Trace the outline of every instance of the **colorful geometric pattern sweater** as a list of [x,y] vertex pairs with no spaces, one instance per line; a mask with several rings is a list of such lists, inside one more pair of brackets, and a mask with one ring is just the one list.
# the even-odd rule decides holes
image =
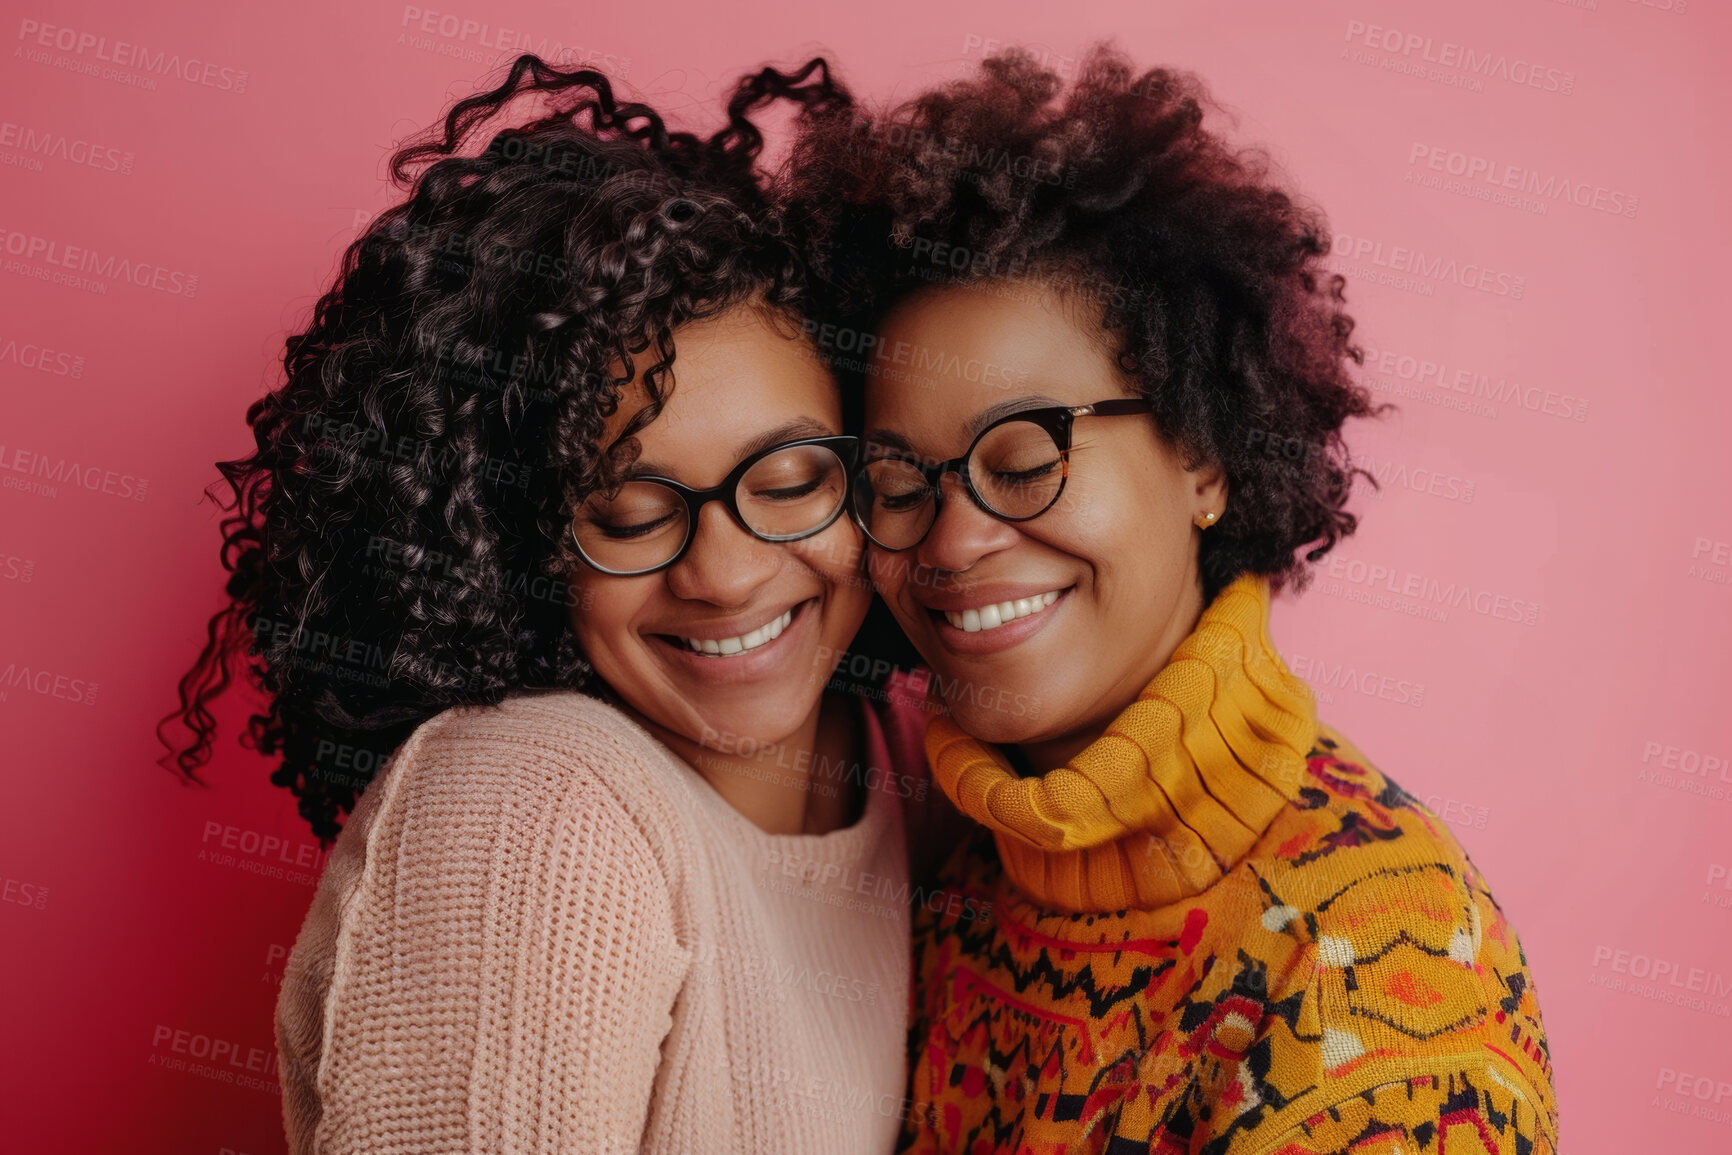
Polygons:
[[1311,691],[1288,671],[1269,639],[1267,583],[1243,577],[1218,596],[1142,696],[1069,765],[1036,777],[1018,777],[1001,755],[937,716],[927,726],[927,756],[946,795],[984,828],[946,866],[941,885],[973,902],[931,902],[916,913],[910,1104],[902,1127],[902,1150],[968,1153],[1359,1153],[1529,1155],[1556,1151],[1557,1122],[1548,1050],[1532,979],[1518,938],[1475,867],[1439,819],[1375,768],[1341,734],[1317,721]]

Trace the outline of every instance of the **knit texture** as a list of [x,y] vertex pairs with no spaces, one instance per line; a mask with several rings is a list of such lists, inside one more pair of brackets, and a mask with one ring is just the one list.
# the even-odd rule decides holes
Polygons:
[[276,1017],[286,1131],[291,1152],[368,1153],[599,1151],[882,1152],[893,1146],[905,1086],[904,1035],[908,988],[908,885],[899,782],[874,712],[862,708],[867,764],[814,772],[815,784],[868,783],[866,810],[852,826],[823,835],[768,835],[734,810],[688,765],[615,708],[573,691],[515,695],[499,706],[452,708],[418,728],[369,787],[340,835],[289,960]]
[[1311,692],[1285,668],[1269,637],[1267,584],[1244,577],[1221,593],[1139,700],[1066,768],[1019,780],[994,751],[938,719],[927,730],[935,778],[959,808],[986,828],[959,851],[940,877],[957,898],[915,912],[916,998],[910,1036],[912,1091],[902,1148],[922,1152],[1277,1153],[1357,1152],[1548,1153],[1556,1149],[1556,1108],[1537,998],[1518,939],[1477,871],[1444,825],[1316,716]]

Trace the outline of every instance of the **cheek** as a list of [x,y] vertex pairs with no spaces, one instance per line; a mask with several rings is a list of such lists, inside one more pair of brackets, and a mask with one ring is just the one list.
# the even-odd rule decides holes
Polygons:
[[859,581],[861,574],[862,538],[857,528],[844,515],[823,532],[811,538],[789,544],[788,548],[800,562],[827,584],[836,585]]
[[1047,544],[1087,561],[1096,569],[1112,571],[1128,568],[1154,579],[1167,569],[1183,568],[1186,556],[1196,548],[1173,480],[1146,466],[1100,476],[1073,479],[1051,514],[1056,515],[1048,526],[1036,521]]
[[863,616],[871,596],[871,588],[862,567],[863,544],[860,533],[851,523],[840,520],[823,533],[805,541],[789,544],[789,551],[826,586],[826,599],[833,612],[851,613],[856,609]]
[[896,554],[870,548],[867,555],[867,568],[870,582],[896,616],[906,624],[906,616],[903,611],[903,596],[909,583],[912,551]]
[[650,596],[651,591],[628,579],[597,580],[593,578],[573,584],[575,605],[571,617],[574,633],[583,652],[593,660],[598,656],[623,649],[635,636],[629,627]]

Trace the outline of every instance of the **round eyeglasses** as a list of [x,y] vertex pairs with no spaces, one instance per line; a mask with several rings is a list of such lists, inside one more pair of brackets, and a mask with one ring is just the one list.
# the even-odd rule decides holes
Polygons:
[[852,498],[855,518],[872,543],[893,553],[920,544],[936,521],[943,501],[942,477],[951,471],[959,474],[972,501],[985,512],[1007,522],[1029,521],[1051,508],[1062,495],[1068,476],[1073,424],[1078,417],[1130,415],[1149,412],[1152,404],[1145,398],[1116,398],[1081,406],[1055,406],[1026,410],[1005,416],[984,428],[961,457],[932,464],[891,452],[865,461],[855,472]]
[[700,512],[707,502],[721,500],[741,529],[766,542],[789,542],[815,535],[830,526],[847,506],[850,472],[858,457],[859,440],[851,435],[801,439],[768,448],[743,459],[717,487],[699,490],[662,476],[632,477],[610,492],[592,494],[583,502],[569,532],[583,561],[601,573],[620,576],[644,575],[671,566],[684,555],[694,538]]

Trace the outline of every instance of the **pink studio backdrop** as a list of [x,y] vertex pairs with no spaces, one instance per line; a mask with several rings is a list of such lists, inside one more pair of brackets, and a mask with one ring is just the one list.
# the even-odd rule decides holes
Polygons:
[[259,758],[233,742],[250,700],[231,697],[211,791],[180,788],[156,766],[153,732],[221,599],[211,462],[246,451],[245,406],[278,379],[282,335],[302,322],[342,248],[387,200],[383,157],[520,44],[596,61],[671,108],[703,110],[743,68],[826,52],[859,92],[898,96],[962,70],[995,42],[1022,42],[1068,69],[1084,45],[1110,34],[1141,63],[1193,67],[1329,216],[1368,358],[1362,378],[1402,412],[1350,433],[1385,490],[1358,499],[1363,528],[1302,598],[1277,603],[1275,638],[1338,726],[1454,826],[1523,936],[1550,1031],[1566,1152],[1732,1149],[1732,739],[1726,657],[1732,646],[1732,493],[1726,463],[1732,404],[1707,339],[1728,316],[1725,128],[1732,21],[1704,0],[1358,0],[1024,5],[883,0],[848,12],[782,0],[595,7],[534,0],[260,5],[26,1],[10,6],[0,84],[0,707],[6,807],[0,821],[0,1058],[8,1149],[260,1155],[282,1149],[271,1022],[274,993],[321,863],[314,843]]

